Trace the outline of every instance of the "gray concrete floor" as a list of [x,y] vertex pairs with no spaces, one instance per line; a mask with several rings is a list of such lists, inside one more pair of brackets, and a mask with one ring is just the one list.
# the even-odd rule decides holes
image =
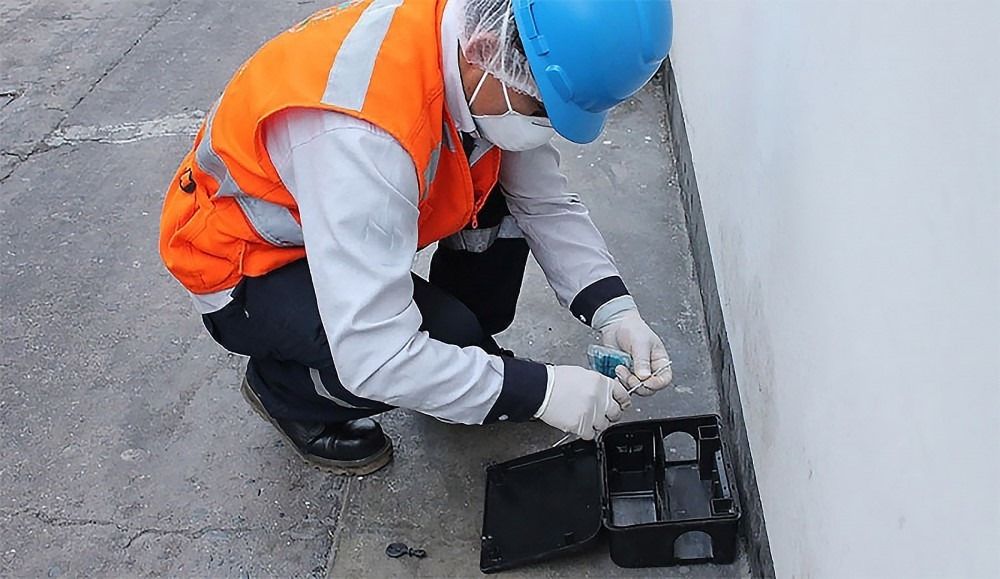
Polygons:
[[[236,386],[243,361],[221,350],[206,335],[186,298],[160,265],[155,246],[162,191],[204,113],[235,68],[265,39],[325,4],[317,2],[276,3],[259,0],[225,3],[196,0],[80,0],[6,0],[0,7],[0,372],[5,387],[0,393],[0,576],[120,575],[240,576],[367,575],[476,576],[484,465],[549,446],[560,434],[540,424],[478,428],[449,426],[405,411],[388,414],[383,422],[397,443],[396,461],[386,470],[362,479],[335,478],[307,467],[240,401]],[[651,326],[663,336],[675,360],[676,388],[629,411],[632,419],[714,412],[717,408],[698,297],[666,131],[660,89],[650,86],[616,113],[605,136],[591,147],[563,146],[565,170],[590,207]],[[525,283],[517,322],[500,339],[506,347],[539,360],[579,364],[592,335],[558,306],[533,263]],[[539,566],[514,575],[623,575],[600,546],[588,554]],[[735,565],[646,570],[637,574],[699,577],[747,575],[743,559]],[[425,560],[387,560],[382,550],[395,539],[429,550]]]

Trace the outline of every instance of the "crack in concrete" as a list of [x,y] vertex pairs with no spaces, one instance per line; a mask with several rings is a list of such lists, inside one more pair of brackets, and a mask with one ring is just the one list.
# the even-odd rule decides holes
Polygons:
[[46,153],[59,148],[64,145],[71,143],[63,143],[59,145],[54,145],[44,142],[40,142],[25,153],[19,153],[12,151],[3,151],[2,155],[15,158],[15,163],[11,166],[10,170],[0,177],[0,184],[2,184],[13,175],[17,168],[34,156]]
[[27,508],[23,508],[15,511],[0,510],[0,517],[2,517],[9,520],[26,514],[35,512],[38,509]]
[[[16,511],[0,513],[3,518],[7,520],[28,516],[34,518],[47,525],[55,527],[81,527],[90,526],[115,527],[120,533],[129,533],[130,537],[121,550],[127,550],[139,539],[147,535],[160,536],[178,535],[190,539],[197,540],[212,532],[235,533],[244,533],[267,530],[262,528],[248,527],[237,527],[209,526],[198,528],[164,529],[152,527],[148,528],[142,528],[137,531],[111,520],[91,518],[82,518],[54,516],[35,508],[24,508]],[[288,531],[294,529],[297,525],[293,525]]]
[[205,116],[204,111],[196,110],[143,121],[121,123],[103,126],[73,126],[55,130],[43,142],[52,147],[87,142],[116,145],[132,143],[146,139],[176,136],[192,137],[197,134]]
[[95,526],[113,526],[124,533],[127,529],[118,524],[113,521],[97,519],[83,519],[52,517],[42,512],[38,512],[33,515],[46,524],[53,526],[60,527]]
[[19,97],[21,93],[15,89],[5,89],[0,91],[0,102],[0,109],[4,108],[10,104]]
[[[84,93],[69,109],[71,111],[75,110],[97,87],[104,79],[108,77],[141,42],[144,37],[157,26],[170,12],[174,10],[181,0],[173,0],[162,12],[154,17],[153,21],[119,57],[109,65],[107,69],[100,75],[96,81],[92,83]],[[60,128],[68,117],[68,115],[59,122],[56,129]]]
[[179,535],[189,539],[197,540],[209,533],[215,532],[234,533],[243,533],[264,530],[251,527],[204,527],[196,529],[168,529],[150,528],[142,529],[133,535],[121,549],[128,550],[136,541],[145,536],[150,535],[160,536]]
[[22,155],[12,151],[2,151],[0,154],[6,156],[13,157],[19,161],[17,162],[23,162],[27,159],[27,155]]
[[128,532],[127,528],[109,520],[89,518],[81,518],[54,516],[36,508],[26,508],[9,513],[4,513],[3,516],[7,519],[11,519],[26,516],[31,516],[45,524],[56,527],[104,526],[113,526],[122,532]]
[[112,62],[84,92],[68,110],[46,137],[22,158],[17,161],[4,175],[0,176],[0,184],[5,183],[21,165],[28,161],[34,155],[51,149],[45,142],[60,130],[70,115],[86,98],[92,94],[100,84],[104,80],[122,63],[141,42],[146,35],[159,25],[162,20],[180,4],[181,0],[173,0],[165,9],[154,17],[150,25],[144,30],[137,37],[121,55]]
[[52,16],[48,17],[44,16],[35,16],[31,18],[31,20],[42,21],[95,21],[100,21],[104,19],[103,17],[96,17],[76,15],[67,15]]

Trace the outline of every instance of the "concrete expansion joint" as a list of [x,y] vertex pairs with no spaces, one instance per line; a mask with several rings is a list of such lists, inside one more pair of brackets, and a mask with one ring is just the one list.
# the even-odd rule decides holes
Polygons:
[[328,576],[333,570],[335,561],[339,551],[339,547],[343,530],[341,523],[345,518],[345,513],[357,489],[357,484],[353,478],[349,478],[343,488],[340,503],[334,519],[335,523],[333,528],[330,533],[332,539],[328,544],[324,557]]

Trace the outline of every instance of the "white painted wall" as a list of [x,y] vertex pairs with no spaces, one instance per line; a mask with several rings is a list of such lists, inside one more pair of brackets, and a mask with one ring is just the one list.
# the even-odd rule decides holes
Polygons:
[[675,0],[675,41],[672,56],[707,223],[776,570],[780,577],[1000,577],[1000,336],[1000,1],[752,1]]

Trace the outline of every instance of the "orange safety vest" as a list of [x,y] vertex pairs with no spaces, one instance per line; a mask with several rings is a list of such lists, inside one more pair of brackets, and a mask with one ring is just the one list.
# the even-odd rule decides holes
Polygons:
[[363,0],[323,10],[268,42],[239,69],[208,116],[167,191],[161,219],[160,252],[167,269],[193,294],[210,294],[235,287],[244,276],[258,277],[305,256],[298,208],[292,195],[284,186],[267,153],[260,127],[271,116],[288,108],[313,108],[339,112],[367,121],[389,133],[408,152],[417,170],[419,185],[418,243],[421,248],[461,230],[476,214],[497,182],[501,152],[494,147],[470,167],[453,121],[446,110],[440,32],[445,0]]

